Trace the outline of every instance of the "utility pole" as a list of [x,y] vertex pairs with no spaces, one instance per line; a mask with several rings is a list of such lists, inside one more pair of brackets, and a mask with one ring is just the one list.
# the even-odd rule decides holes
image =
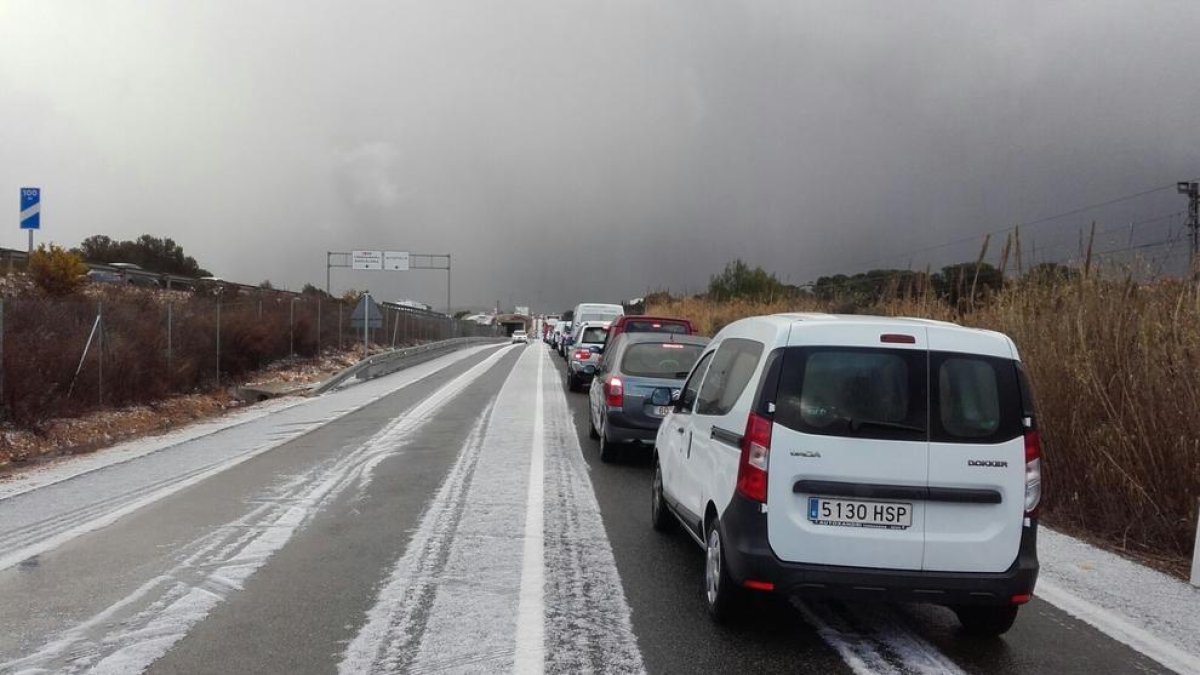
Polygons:
[[1190,262],[1193,278],[1200,280],[1200,183],[1196,182],[1183,181],[1177,183],[1177,192],[1188,196],[1189,200],[1188,211],[1188,227],[1190,231],[1191,249],[1191,257]]

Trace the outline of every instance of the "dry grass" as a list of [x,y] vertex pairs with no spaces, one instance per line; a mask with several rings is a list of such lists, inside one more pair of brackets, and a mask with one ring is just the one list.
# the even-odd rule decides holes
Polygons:
[[[45,434],[47,421],[78,416],[94,411],[162,401],[168,396],[212,391],[293,354],[313,360],[321,349],[353,349],[364,337],[351,327],[352,304],[314,296],[296,298],[267,291],[260,294],[237,295],[220,300],[206,295],[97,284],[86,286],[82,292],[59,298],[39,293],[26,284],[0,284],[3,301],[3,359],[0,363],[0,430],[29,430]],[[371,331],[370,338],[374,344],[403,345],[449,337],[451,326],[441,318],[387,312],[384,327]],[[99,309],[103,308],[102,332],[85,351]],[[459,335],[481,328],[469,323],[458,325]]]
[[1032,376],[1046,448],[1046,518],[1058,527],[1096,539],[1135,555],[1178,559],[1190,555],[1196,526],[1196,506],[1200,491],[1200,293],[1194,285],[1176,281],[1145,284],[1091,278],[1051,284],[1015,283],[976,307],[959,312],[930,296],[900,296],[865,308],[840,302],[804,298],[766,303],[716,303],[694,298],[668,300],[646,308],[648,313],[689,317],[698,322],[702,332],[709,334],[743,316],[790,311],[837,311],[930,317],[1001,331],[1014,338]]

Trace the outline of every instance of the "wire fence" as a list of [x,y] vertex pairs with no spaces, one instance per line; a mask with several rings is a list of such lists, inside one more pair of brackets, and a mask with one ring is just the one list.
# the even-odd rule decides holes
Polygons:
[[491,336],[498,329],[413,308],[384,306],[379,327],[363,330],[352,325],[353,304],[322,296],[283,296],[265,293],[257,297],[226,298],[123,288],[58,299],[30,295],[0,299],[0,401],[5,422],[21,427],[35,426],[45,420],[82,413],[101,407],[153,402],[171,394],[212,390],[283,358],[310,359],[334,350],[363,349],[365,341],[377,349],[399,347],[455,337]]

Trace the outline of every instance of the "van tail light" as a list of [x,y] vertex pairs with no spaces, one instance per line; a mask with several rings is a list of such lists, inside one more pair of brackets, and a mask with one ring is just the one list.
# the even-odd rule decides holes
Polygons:
[[767,485],[772,426],[772,420],[756,413],[750,413],[742,442],[736,487],[738,492],[749,499],[763,503],[767,503]]
[[1041,499],[1041,493],[1042,473],[1041,469],[1042,447],[1039,430],[1034,429],[1026,431],[1024,435],[1025,451],[1025,516],[1032,518],[1038,515]]
[[623,407],[624,398],[623,383],[620,378],[615,376],[609,378],[604,384],[604,391],[606,404],[608,407],[619,408]]

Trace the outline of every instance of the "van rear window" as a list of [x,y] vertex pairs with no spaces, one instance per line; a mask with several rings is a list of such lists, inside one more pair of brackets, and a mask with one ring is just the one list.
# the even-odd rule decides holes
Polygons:
[[915,350],[830,347],[810,347],[786,349],[776,399],[776,423],[804,433],[879,439],[942,442],[999,443],[1020,435],[1022,411],[1015,361],[993,357]]

